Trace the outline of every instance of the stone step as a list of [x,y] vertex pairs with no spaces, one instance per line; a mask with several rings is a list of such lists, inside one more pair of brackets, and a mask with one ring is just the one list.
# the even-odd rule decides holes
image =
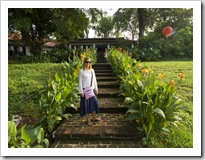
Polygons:
[[[126,113],[126,112],[128,109],[128,107],[124,105],[122,105],[124,101],[124,97],[120,96],[115,96],[105,97],[98,95],[97,94],[98,99],[99,109],[101,113]],[[72,108],[67,108],[66,112],[69,113],[79,113],[80,102],[78,102],[77,104],[76,102],[77,109],[78,110],[76,110]]]
[[[107,63],[97,63],[95,64],[91,67],[95,70],[112,70],[112,69],[109,63],[107,66]],[[98,64],[98,65],[97,66],[97,64]]]
[[97,63],[93,64],[93,67],[102,66],[111,66],[110,63]]
[[[110,147],[114,143],[118,143],[116,144],[123,145],[124,143],[127,145],[131,145],[136,147],[140,147],[139,145],[139,141],[142,137],[143,136],[141,132],[137,130],[137,127],[136,122],[127,121],[125,115],[126,114],[114,113],[100,113],[99,112],[98,117],[102,118],[100,122],[93,122],[93,126],[88,126],[83,118],[81,118],[79,114],[75,114],[70,118],[68,120],[64,120],[60,126],[60,127],[56,129],[53,133],[53,138],[55,138],[55,143],[51,146],[52,148],[59,147],[59,148],[64,147],[68,147],[66,148],[73,147],[80,147],[79,144],[82,144],[82,146],[91,147],[92,148],[94,144],[99,147],[105,148]],[[101,145],[101,143],[109,144],[111,145]],[[90,118],[92,118],[91,116],[90,114]],[[110,143],[107,142],[110,141]],[[130,142],[132,141],[133,143]],[[88,145],[89,142],[89,146]]]
[[120,86],[118,81],[99,81],[98,83],[97,81],[98,87],[99,88],[119,88]]
[[127,121],[125,115],[128,109],[128,107],[121,104],[124,102],[124,97],[120,95],[120,83],[114,75],[111,67],[109,63],[95,63],[93,66],[96,74],[99,91],[99,94],[97,95],[100,113],[96,114],[101,118],[101,122],[93,122],[93,126],[88,126],[83,118],[81,118],[79,112],[80,102],[76,103],[77,109],[69,108],[67,109],[67,113],[74,115],[67,120],[63,120],[59,127],[53,132],[53,138],[54,142],[49,148],[141,148],[140,142],[143,136],[142,132],[138,131],[136,122],[132,121]]
[[112,81],[116,81],[117,79],[118,78],[111,76],[113,77],[96,77],[97,81],[97,82],[102,81],[107,81],[111,82]]
[[109,73],[96,72],[94,73],[96,73],[96,77],[114,77],[114,74],[110,72],[111,73],[107,72]]
[[101,97],[103,98],[98,98],[99,107],[102,109],[103,108],[114,108],[118,109],[120,104],[122,104],[124,101],[124,97]]
[[117,94],[117,96],[121,93],[119,89],[120,88],[99,88],[98,93],[98,97],[101,95],[107,95],[107,97],[109,97],[113,95],[116,96]]
[[113,73],[113,71],[111,70],[95,70],[96,75],[98,73],[104,74],[102,73]]
[[123,139],[88,139],[76,139],[76,138],[74,139],[65,140],[57,139],[54,143],[50,148],[142,148],[141,144],[139,140],[127,139],[129,140]]

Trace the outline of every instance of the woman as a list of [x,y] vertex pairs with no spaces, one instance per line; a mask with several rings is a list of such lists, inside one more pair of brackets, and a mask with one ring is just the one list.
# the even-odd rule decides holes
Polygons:
[[80,106],[80,114],[82,118],[84,116],[86,120],[86,124],[90,126],[92,125],[92,123],[89,118],[88,115],[88,114],[92,113],[93,121],[95,121],[97,122],[101,120],[100,118],[97,118],[96,113],[100,112],[99,111],[99,108],[97,98],[96,96],[90,98],[86,100],[85,97],[85,95],[83,91],[85,88],[90,87],[95,90],[95,93],[97,96],[98,92],[98,88],[95,73],[93,68],[92,70],[92,63],[91,58],[85,58],[84,61],[83,65],[83,69],[80,70],[79,77],[79,92],[81,97]]

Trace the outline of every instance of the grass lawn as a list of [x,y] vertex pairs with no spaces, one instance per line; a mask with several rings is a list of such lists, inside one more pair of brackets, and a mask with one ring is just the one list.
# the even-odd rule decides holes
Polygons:
[[[164,136],[159,137],[159,143],[149,147],[167,147],[188,148],[193,147],[193,62],[191,61],[167,61],[165,62],[145,62],[141,63],[144,64],[152,68],[156,75],[160,74],[165,74],[164,81],[168,83],[169,81],[173,79],[177,88],[177,96],[181,98],[184,103],[184,105],[188,106],[189,108],[186,112],[182,112],[181,114],[182,118],[183,116],[182,125],[177,128],[170,127],[171,133],[170,135]],[[186,77],[181,80],[178,75],[179,73],[184,73]]]
[[[185,148],[189,148],[193,147],[193,119],[192,115],[193,109],[193,61],[167,61],[165,62],[144,62],[142,63],[152,68],[156,75],[160,74],[165,74],[164,81],[168,83],[169,81],[173,79],[177,88],[177,95],[183,100],[184,104],[190,108],[186,112],[182,112],[181,115],[183,118],[182,124],[177,128],[170,127],[171,134],[167,135],[163,135],[159,137],[159,142],[148,147],[170,147],[177,148],[181,147]],[[62,64],[42,63],[36,64],[8,64],[8,102],[9,100],[8,108],[9,114],[18,114],[22,113],[35,119],[38,119],[39,114],[38,109],[38,92],[40,88],[42,88],[45,81],[47,79],[54,76],[55,72],[60,72]],[[181,80],[177,74],[181,72],[185,74],[185,78]]]
[[61,64],[43,63],[39,63],[35,64],[9,64],[8,67],[8,102],[9,114],[16,114],[23,113],[27,116],[30,116],[37,120],[38,117],[38,97],[37,97],[39,89],[43,87],[45,80],[50,78],[53,77],[56,72],[61,70]]

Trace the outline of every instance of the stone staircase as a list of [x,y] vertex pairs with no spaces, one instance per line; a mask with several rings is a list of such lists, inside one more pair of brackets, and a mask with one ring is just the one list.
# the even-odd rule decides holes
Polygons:
[[64,120],[61,124],[53,134],[54,142],[51,146],[51,148],[141,148],[140,141],[143,135],[137,130],[135,122],[132,122],[125,120],[125,114],[128,108],[124,107],[119,107],[119,104],[123,102],[124,98],[120,96],[119,83],[117,79],[113,74],[110,64],[104,63],[96,63],[93,67],[95,71],[99,90],[98,96],[97,94],[100,111],[97,115],[101,118],[101,122],[93,122],[93,125],[91,126],[86,125],[85,120],[79,116],[79,112],[74,111],[70,110],[73,116],[68,120]]

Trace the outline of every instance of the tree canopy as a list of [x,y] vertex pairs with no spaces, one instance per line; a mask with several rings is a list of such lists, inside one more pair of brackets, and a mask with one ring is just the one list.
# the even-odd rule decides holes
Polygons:
[[[181,8],[120,8],[115,12],[113,16],[107,16],[105,12],[101,9],[97,8],[10,8],[9,11],[8,23],[9,25],[9,32],[20,31],[22,36],[22,41],[29,45],[31,53],[35,55],[40,55],[43,45],[51,36],[55,37],[57,41],[66,44],[71,40],[84,37],[88,38],[89,30],[94,29],[97,36],[109,38],[111,36],[120,37],[124,31],[130,34],[132,40],[137,39],[139,42],[147,36],[153,44],[163,36],[161,32],[164,27],[168,25],[172,27],[175,32],[181,33],[181,31],[186,31],[190,35],[185,37],[187,38],[192,35],[192,25],[193,9]],[[188,41],[187,39],[183,41]],[[180,34],[182,35],[186,33]]]
[[70,40],[75,39],[79,37],[84,37],[84,31],[86,31],[89,24],[89,21],[82,9],[74,8],[65,9],[51,8],[10,8],[9,11],[9,32],[21,31],[22,37],[22,41],[27,43],[30,47],[31,54],[38,55],[41,53],[42,47],[46,40],[49,40],[50,36],[54,35],[58,40],[65,43]]

